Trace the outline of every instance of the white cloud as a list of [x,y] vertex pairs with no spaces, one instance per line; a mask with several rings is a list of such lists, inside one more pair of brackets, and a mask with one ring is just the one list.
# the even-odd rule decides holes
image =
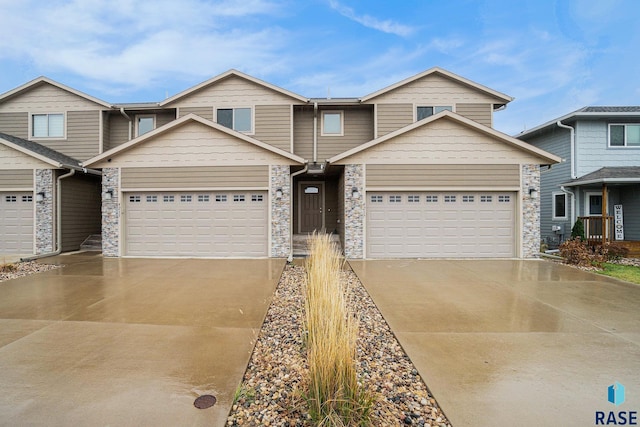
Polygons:
[[405,25],[389,20],[380,20],[377,18],[367,15],[357,15],[352,8],[345,6],[334,0],[330,0],[329,3],[332,8],[342,15],[368,28],[374,29],[385,33],[394,34],[403,37],[409,36],[415,32],[415,29],[410,26]]
[[26,59],[38,69],[46,72],[69,71],[93,81],[94,85],[120,85],[120,90],[150,87],[168,73],[175,79],[199,77],[204,78],[232,67],[265,71],[282,65],[277,52],[286,44],[285,31],[278,28],[260,27],[250,23],[243,25],[242,17],[251,17],[276,11],[276,6],[265,0],[228,0],[214,4],[201,0],[184,0],[179,2],[167,0],[131,2],[127,0],[100,1],[96,0],[78,0],[62,3],[58,2],[42,3],[33,1],[2,3],[2,13],[10,18],[0,28],[0,59]]

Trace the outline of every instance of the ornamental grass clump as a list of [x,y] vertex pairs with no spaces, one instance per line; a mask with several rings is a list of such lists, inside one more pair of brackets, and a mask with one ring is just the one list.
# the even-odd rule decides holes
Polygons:
[[348,310],[345,290],[341,283],[341,274],[343,260],[337,247],[326,234],[314,234],[310,239],[310,255],[307,261],[307,283],[305,299],[305,325],[307,336],[307,359],[309,367],[309,378],[306,398],[309,405],[309,412],[315,424],[319,426],[344,426],[369,425],[368,418],[372,403],[357,380],[356,367],[356,348],[358,329],[358,319]]

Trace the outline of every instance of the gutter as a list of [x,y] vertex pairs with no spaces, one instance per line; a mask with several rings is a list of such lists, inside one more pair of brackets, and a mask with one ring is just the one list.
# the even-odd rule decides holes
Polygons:
[[560,186],[561,191],[567,194],[571,197],[571,220],[572,228],[575,223],[577,218],[576,209],[576,199],[575,194],[571,191],[566,189],[565,186]]
[[576,142],[575,133],[575,129],[571,126],[566,125],[561,122],[561,120],[556,121],[556,125],[562,128],[569,129],[570,131],[571,166],[571,179],[576,179],[577,175],[575,170],[577,149]]
[[306,163],[303,169],[299,171],[295,172],[290,175],[290,200],[291,198],[289,215],[290,221],[290,236],[289,234],[290,252],[286,262],[290,262],[289,263],[293,261],[293,236],[294,232],[293,227],[294,227],[293,222],[293,212],[294,206],[293,202],[294,186],[294,177],[302,174],[308,172],[308,163]]
[[318,111],[318,103],[314,101],[314,121],[313,142],[313,163],[316,164],[317,162],[317,153],[318,137],[317,133],[318,133],[317,129]]
[[62,205],[61,201],[62,197],[61,186],[61,180],[73,176],[76,172],[76,168],[71,168],[67,174],[62,175],[57,178],[56,185],[56,250],[52,252],[40,254],[25,258],[21,258],[21,261],[30,261],[46,257],[54,256],[60,254],[62,249],[61,241],[62,237],[62,220],[61,216],[62,212]]
[[124,107],[120,107],[120,113],[129,121],[128,132],[128,140],[131,140],[132,138],[132,120],[130,116],[126,114],[125,110],[124,112]]

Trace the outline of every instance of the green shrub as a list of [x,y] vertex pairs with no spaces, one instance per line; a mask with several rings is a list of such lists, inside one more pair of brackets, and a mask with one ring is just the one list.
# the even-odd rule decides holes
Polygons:
[[585,238],[584,225],[582,220],[578,218],[575,223],[573,227],[572,226],[571,237],[572,239],[579,238],[584,242]]

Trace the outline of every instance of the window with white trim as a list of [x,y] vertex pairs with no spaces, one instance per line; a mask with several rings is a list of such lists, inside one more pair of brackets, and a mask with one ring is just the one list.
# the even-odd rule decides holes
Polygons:
[[417,106],[416,111],[416,122],[426,118],[439,113],[446,110],[449,111],[453,111],[452,106]]
[[262,202],[263,200],[263,195],[255,194],[254,193],[251,197],[251,201],[254,202]]
[[181,195],[180,197],[180,201],[183,202],[192,202],[192,195]]
[[155,115],[137,115],[135,124],[136,130],[136,136],[140,136],[151,131],[155,129],[156,117]]
[[392,203],[400,203],[402,200],[402,196],[398,195],[393,195],[389,196],[389,202]]
[[140,203],[141,201],[141,196],[135,196],[131,195],[133,196],[129,196],[129,202],[136,203]]
[[157,202],[158,200],[157,196],[155,195],[147,195],[146,198],[146,202],[153,203]]
[[456,196],[454,195],[445,195],[444,198],[444,202],[447,203],[452,203],[456,202]]
[[411,203],[419,203],[420,201],[420,196],[418,195],[409,195],[408,198],[408,202]]
[[9,195],[5,196],[5,201],[8,203],[13,203],[17,202],[17,196],[13,195]]
[[244,202],[245,200],[245,195],[234,195],[233,197],[233,201],[236,202]]
[[221,195],[219,194],[215,196],[215,201],[218,202],[226,202],[227,200],[227,195]]
[[609,124],[609,147],[636,147],[640,148],[640,124]]
[[438,201],[438,196],[436,195],[429,195],[425,196],[426,203],[437,203]]
[[23,195],[22,198],[22,202],[32,202],[33,200],[33,196],[31,195]]
[[221,125],[239,132],[248,133],[253,133],[253,117],[252,108],[225,108],[223,109],[217,109],[216,118],[217,123]]
[[31,114],[31,137],[36,138],[63,138],[65,134],[64,129],[65,126],[64,113],[54,113],[52,114]]
[[381,195],[371,195],[370,197],[370,201],[373,203],[382,203],[383,201],[383,196]]
[[481,195],[480,200],[481,203],[491,203],[492,201],[492,196],[490,195]]
[[552,201],[552,216],[553,220],[567,219],[567,193],[553,193],[552,196],[553,200]]
[[174,202],[175,200],[175,196],[171,195],[164,195],[163,198],[163,202],[168,203]]
[[209,202],[210,200],[210,196],[207,194],[201,194],[199,195],[198,196],[198,202]]
[[321,117],[321,136],[343,136],[344,127],[343,118],[343,111],[323,111]]
[[475,201],[475,197],[472,195],[463,195],[462,199],[463,203],[468,203],[473,202]]
[[499,195],[498,198],[498,202],[501,203],[509,203],[510,201],[510,196],[508,195]]

